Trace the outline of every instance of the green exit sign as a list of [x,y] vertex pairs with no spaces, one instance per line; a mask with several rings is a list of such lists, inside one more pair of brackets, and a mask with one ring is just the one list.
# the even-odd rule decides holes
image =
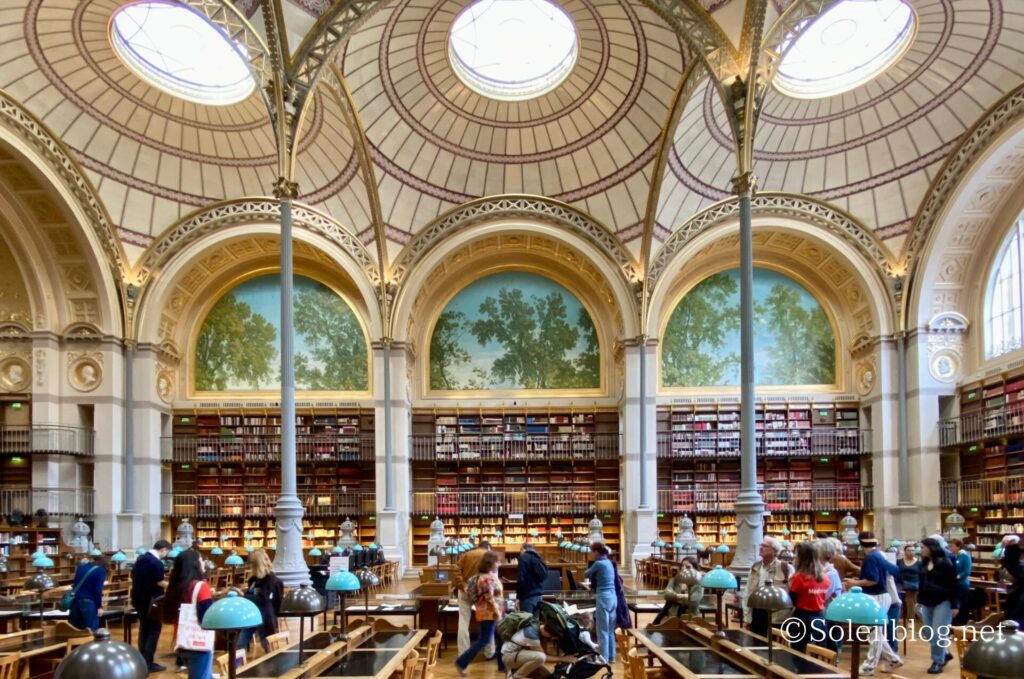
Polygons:
[[823,516],[829,516],[831,512],[827,511],[822,511],[821,514]]
[[826,457],[822,457],[818,459],[821,462],[828,462],[830,458]]
[[183,423],[188,423],[191,421],[189,417],[181,417],[180,422]]
[[968,448],[968,452],[977,452],[978,448],[978,446],[977,445],[973,445]]
[[426,515],[421,515],[421,520],[427,520],[430,518]]
[[657,516],[657,518],[664,518],[664,514],[662,513],[658,513]]
[[824,417],[828,415],[829,411],[827,410],[819,410],[818,412],[819,416],[820,416]]
[[978,508],[976,507],[971,507],[970,510],[972,512],[978,512]]
[[19,410],[22,408],[22,403],[18,402],[12,404],[12,409]]

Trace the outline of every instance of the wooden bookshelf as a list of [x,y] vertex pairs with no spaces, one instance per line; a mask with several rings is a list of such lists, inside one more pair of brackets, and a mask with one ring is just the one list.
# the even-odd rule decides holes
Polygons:
[[535,530],[535,541],[544,545],[558,542],[553,535],[559,528],[566,536],[586,534],[588,522],[595,514],[601,518],[610,547],[617,552],[621,543],[619,495],[620,471],[618,413],[613,410],[457,410],[413,412],[412,461],[413,508],[412,533],[413,564],[426,565],[430,521],[441,515],[451,536],[466,537],[475,529],[493,544],[517,545]]
[[[213,548],[220,536],[227,536],[222,547],[240,549],[247,543],[257,547],[272,545],[275,536],[273,510],[280,492],[281,419],[279,411],[224,411],[181,411],[174,413],[173,432],[169,442],[172,483],[171,517],[174,531],[182,518],[189,518],[205,547]],[[375,513],[374,415],[372,410],[299,411],[296,416],[297,491],[306,511],[305,527],[315,534],[321,548],[340,538],[339,526],[348,516],[354,522]]]
[[[763,488],[767,510],[774,515],[793,516],[781,520],[801,527],[806,522],[816,531],[832,532],[836,513],[849,511],[859,517],[867,508],[862,485],[863,457],[869,452],[866,432],[860,428],[858,404],[852,403],[816,404],[804,401],[759,403],[755,411],[756,442],[758,459],[757,482]],[[658,467],[659,511],[667,520],[686,512],[699,524],[708,525],[706,538],[720,544],[719,530],[734,531],[733,504],[740,488],[740,404],[732,402],[662,407],[658,413]]]

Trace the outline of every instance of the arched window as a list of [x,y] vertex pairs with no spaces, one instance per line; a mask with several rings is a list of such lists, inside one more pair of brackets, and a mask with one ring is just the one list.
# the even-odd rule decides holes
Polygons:
[[1020,215],[1001,250],[989,286],[989,292],[985,307],[986,335],[986,357],[990,358],[1024,347],[1024,313],[1022,313],[1022,279],[1021,275],[1024,240],[1024,215]]

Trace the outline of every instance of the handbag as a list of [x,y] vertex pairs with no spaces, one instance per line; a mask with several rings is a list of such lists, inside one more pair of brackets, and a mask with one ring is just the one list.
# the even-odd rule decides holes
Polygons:
[[199,623],[197,611],[197,601],[202,582],[197,582],[193,590],[190,603],[182,603],[179,610],[178,623],[175,648],[179,649],[204,652],[210,652],[214,651],[215,631],[203,629]]
[[71,607],[76,596],[80,588],[88,578],[98,567],[93,565],[86,573],[80,582],[70,591],[64,594],[57,603],[57,608],[61,611],[68,611]]

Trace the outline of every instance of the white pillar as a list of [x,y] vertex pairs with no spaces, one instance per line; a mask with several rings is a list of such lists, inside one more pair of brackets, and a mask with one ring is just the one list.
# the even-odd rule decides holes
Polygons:
[[941,473],[938,424],[940,417],[939,397],[955,395],[955,384],[938,382],[931,374],[929,367],[928,335],[924,330],[909,334],[907,341],[908,416],[907,420],[908,434],[910,497],[916,509],[905,521],[906,537],[926,535],[941,531],[941,498],[939,492]]
[[124,444],[123,372],[124,368],[123,357],[119,346],[113,346],[103,351],[103,381],[94,391],[73,396],[64,400],[68,407],[77,408],[79,404],[92,404],[94,408],[95,438],[95,460],[93,474],[93,481],[95,492],[95,518],[94,539],[103,549],[128,548],[134,546],[120,544],[118,515],[122,512],[124,479],[123,456]]
[[[650,542],[657,537],[657,493],[656,420],[657,342],[648,338],[638,338],[624,343],[624,400],[621,408],[622,458],[621,505],[625,527],[621,561],[629,557],[630,564],[651,554]],[[641,508],[641,477],[646,488],[647,508]],[[643,454],[641,454],[641,424],[646,427]],[[641,381],[648,395],[641,399]],[[641,363],[644,370],[644,379],[641,380]],[[641,475],[641,464],[645,470]],[[641,361],[641,351],[645,355]]]
[[141,344],[137,347],[133,366],[135,401],[133,412],[135,453],[133,482],[135,486],[135,497],[137,521],[133,528],[134,534],[123,536],[124,548],[149,547],[161,536],[161,497],[163,470],[161,458],[161,441],[164,419],[171,416],[170,406],[160,399],[157,387],[158,374],[160,369],[159,356],[156,347],[150,344]]
[[876,356],[877,362],[877,381],[875,390],[862,401],[862,407],[870,410],[870,424],[872,432],[872,473],[870,481],[873,486],[873,530],[882,541],[904,536],[904,517],[911,515],[917,510],[911,506],[900,507],[899,502],[899,412],[898,358],[896,342],[891,336],[879,340]]
[[[388,559],[398,559],[401,574],[411,561],[410,546],[410,500],[411,496],[410,455],[411,412],[408,397],[407,363],[409,359],[408,346],[388,340],[373,342],[373,386],[375,413],[376,524],[377,541]],[[385,391],[390,391],[390,403],[385,398]],[[390,437],[386,436],[388,420],[390,424]],[[389,494],[393,506],[386,506]],[[385,390],[386,376],[390,386]],[[391,493],[386,487],[391,484]],[[390,415],[386,411],[390,404]]]

